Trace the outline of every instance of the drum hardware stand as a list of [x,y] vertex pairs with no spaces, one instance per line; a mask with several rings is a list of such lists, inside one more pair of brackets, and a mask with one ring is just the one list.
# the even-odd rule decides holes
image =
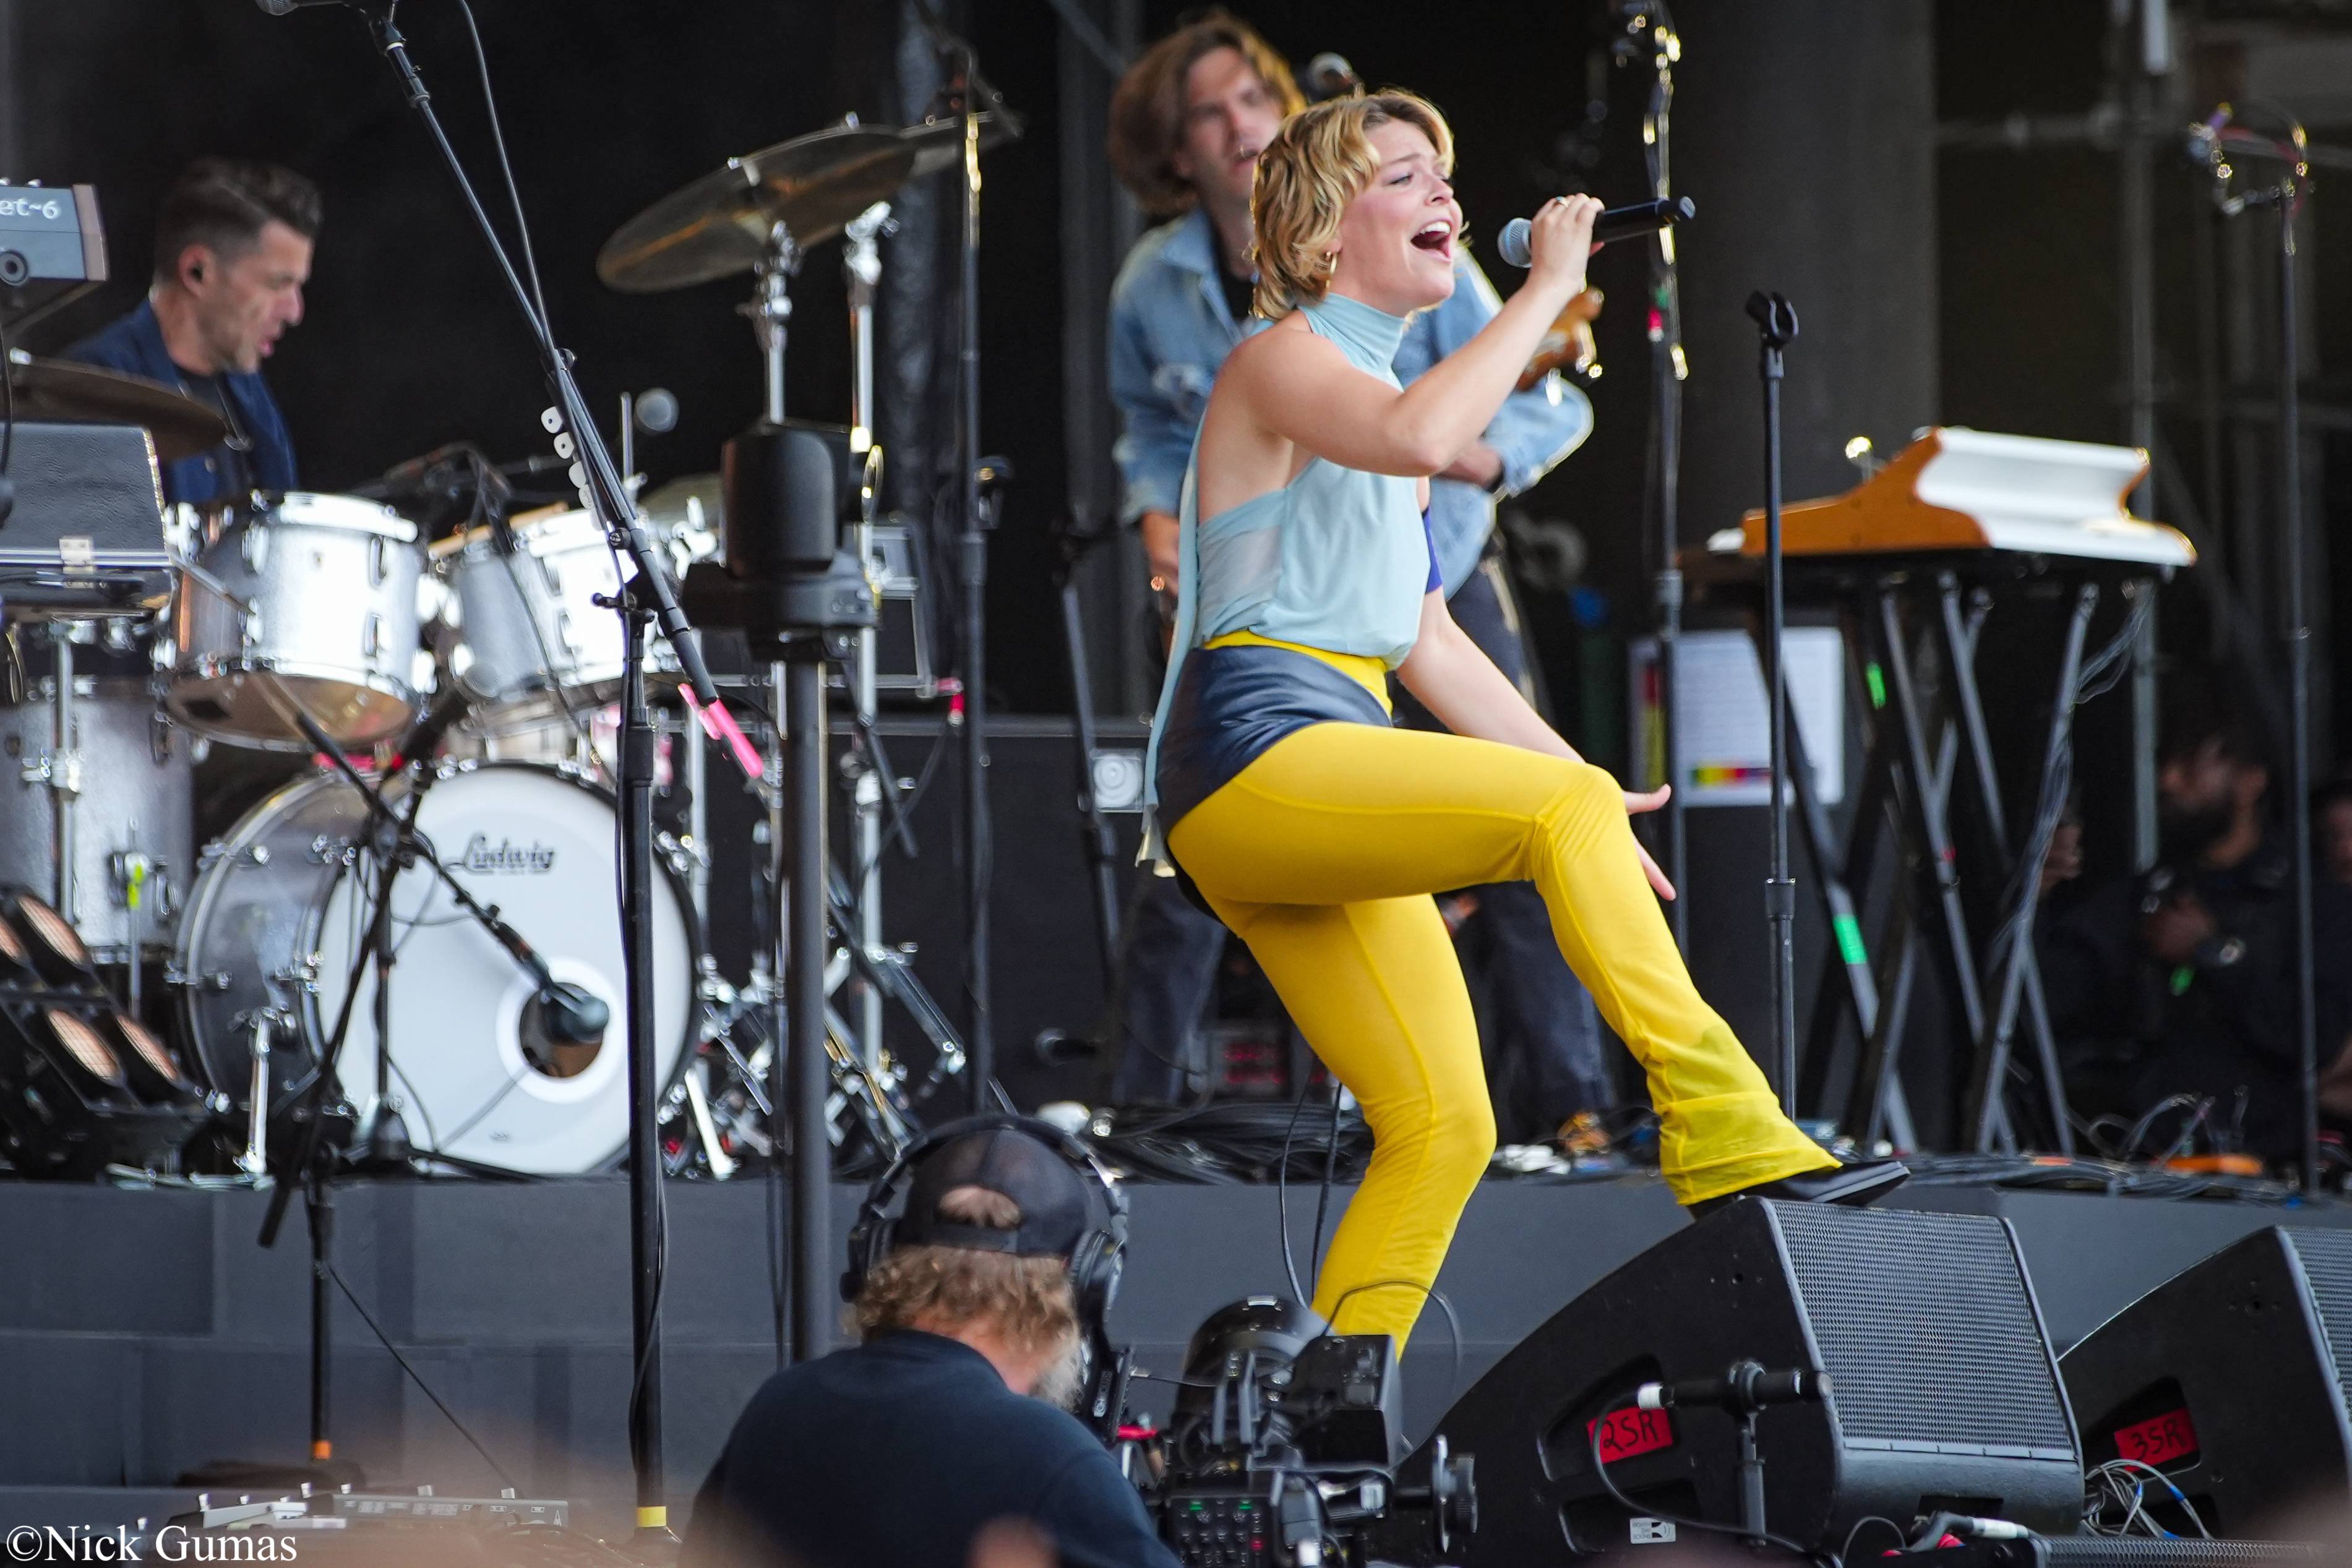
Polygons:
[[26,782],[46,785],[51,792],[55,865],[54,903],[67,922],[79,927],[76,815],[83,783],[84,759],[79,746],[73,651],[75,622],[53,622],[50,632],[54,652],[53,696],[54,747],[37,761],[26,764],[21,774]]
[[[854,554],[878,602],[879,575],[874,554],[873,517],[879,492],[878,447],[873,441],[874,301],[882,269],[878,240],[895,230],[887,203],[877,203],[845,227],[844,269],[849,309],[852,356],[850,455],[867,464],[866,498],[855,528]],[[851,774],[853,852],[864,873],[857,894],[857,915],[854,941],[867,949],[879,948],[883,942],[882,806],[886,781],[877,753]],[[850,693],[859,731],[872,747],[877,701],[877,632],[871,625],[856,630]],[[879,988],[860,978],[856,988],[859,1051],[869,1071],[880,1067],[884,998]]]
[[792,311],[789,287],[800,266],[801,250],[786,225],[781,220],[771,226],[765,255],[755,269],[755,291],[752,299],[735,308],[752,322],[765,368],[765,407],[768,420],[781,424],[786,414],[785,367],[788,329]]
[[134,818],[128,823],[129,845],[110,857],[110,871],[115,892],[122,898],[126,911],[127,956],[126,996],[130,1016],[143,1022],[145,930],[147,900],[152,896],[168,913],[168,893],[156,862],[139,849],[138,824]]
[[267,1122],[271,1094],[270,1063],[273,1037],[279,1027],[291,1025],[291,1019],[277,1007],[257,1009],[245,1021],[251,1031],[251,1053],[252,1064],[247,1145],[236,1162],[239,1170],[257,1184],[268,1177],[267,1153]]
[[1788,840],[1789,719],[1785,667],[1785,605],[1781,519],[1781,386],[1784,375],[1783,350],[1799,334],[1798,316],[1783,296],[1758,291],[1749,296],[1745,309],[1759,328],[1765,436],[1766,597],[1765,675],[1769,712],[1769,868],[1765,888],[1765,908],[1769,945],[1768,960],[1774,1036],[1773,1071],[1784,1114],[1794,1117],[1797,1107],[1796,1033],[1794,1013],[1793,934],[1796,887],[1790,874]]

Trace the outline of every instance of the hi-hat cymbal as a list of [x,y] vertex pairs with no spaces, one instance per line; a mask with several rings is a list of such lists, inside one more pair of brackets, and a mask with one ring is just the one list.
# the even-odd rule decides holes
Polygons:
[[772,230],[780,223],[803,249],[836,236],[848,222],[899,188],[914,169],[919,149],[895,131],[845,127],[814,133],[748,154],[657,201],[617,230],[598,254],[597,275],[609,286],[624,292],[652,292],[681,287],[752,270],[770,255]]
[[136,424],[149,431],[161,461],[168,463],[196,455],[227,440],[230,428],[217,410],[160,382],[130,374],[11,351],[7,367],[15,418]]
[[[964,120],[961,116],[952,116],[907,127],[899,135],[918,150],[910,178],[922,178],[955,166],[961,159],[965,135]],[[1023,129],[1021,119],[1006,110],[984,110],[979,114],[980,147],[983,153],[1020,138]]]

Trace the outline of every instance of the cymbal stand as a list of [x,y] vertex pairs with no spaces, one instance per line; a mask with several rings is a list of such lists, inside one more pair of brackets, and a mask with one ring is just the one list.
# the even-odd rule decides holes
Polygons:
[[[867,499],[854,528],[853,551],[878,602],[881,587],[874,556],[873,509],[881,449],[873,439],[874,298],[882,272],[878,239],[892,229],[888,204],[877,203],[845,226],[844,268],[848,298],[853,369],[850,419],[850,449],[852,460],[867,465]],[[853,851],[860,872],[855,943],[870,951],[881,947],[883,937],[881,857],[883,793],[892,783],[883,776],[879,758],[866,749],[852,778]],[[856,630],[849,684],[860,737],[871,737],[877,708],[877,631],[868,625]],[[860,976],[855,982],[858,1053],[869,1071],[880,1065],[884,1000],[881,989]]]
[[786,225],[779,220],[771,228],[766,254],[755,269],[755,291],[752,298],[736,309],[751,320],[765,365],[764,417],[772,423],[782,423],[786,405],[785,375],[787,335],[793,308],[788,288],[801,264],[801,249]]
[[59,621],[50,626],[53,647],[53,747],[24,770],[26,780],[44,784],[51,791],[56,909],[68,923],[79,926],[76,818],[82,786],[84,759],[78,744],[73,637],[75,623]]

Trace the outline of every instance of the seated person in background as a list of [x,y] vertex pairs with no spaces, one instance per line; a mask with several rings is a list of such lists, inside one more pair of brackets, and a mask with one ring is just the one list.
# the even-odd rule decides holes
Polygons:
[[[2158,775],[2161,845],[2156,867],[2092,890],[2049,928],[2042,959],[2049,1002],[2077,1113],[2138,1118],[2176,1094],[2212,1100],[2205,1127],[2274,1164],[2299,1160],[2301,1151],[2294,901],[2286,834],[2271,820],[2270,771],[2242,725],[2210,704],[2177,724],[2165,747]],[[2342,1055],[2352,1023],[2352,892],[2321,877],[2314,883],[2317,1040],[2323,1079]],[[2159,1155],[2181,1138],[2187,1113],[2151,1128],[2136,1155]]]
[[2316,875],[2323,880],[2352,888],[2352,772],[2340,772],[2336,779],[2314,791],[2311,809],[2311,830]]
[[1037,1562],[1039,1542],[1019,1543],[1024,1525],[1042,1534],[1064,1568],[1177,1568],[1109,1451],[1067,1409],[1083,1390],[1086,1342],[1108,1290],[1082,1303],[1072,1287],[1072,1255],[1097,1255],[1109,1221],[1108,1188],[1037,1124],[992,1116],[941,1129],[914,1152],[904,1207],[881,1260],[861,1277],[853,1238],[854,1314],[864,1343],[776,1373],[754,1394],[698,1496],[680,1563],[696,1568],[966,1568],[986,1537],[997,1563]]

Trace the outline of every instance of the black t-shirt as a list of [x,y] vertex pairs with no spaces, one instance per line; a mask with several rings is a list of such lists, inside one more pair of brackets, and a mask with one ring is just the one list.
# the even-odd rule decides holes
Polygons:
[[1236,326],[1246,324],[1253,308],[1255,282],[1255,274],[1236,277],[1220,260],[1217,274],[1225,301]]
[[183,371],[180,382],[184,392],[220,413],[231,432],[226,441],[203,454],[207,469],[219,478],[219,495],[241,501],[257,486],[250,442],[222,377],[218,375],[201,375]]
[[984,1356],[956,1340],[904,1330],[773,1375],[753,1396],[697,1498],[681,1563],[688,1568],[757,1568],[771,1563],[801,1568],[965,1568],[972,1541],[985,1524],[1008,1517],[1027,1519],[1053,1537],[1062,1568],[1176,1568],[1136,1492],[1105,1448],[1068,1413],[1012,1391]]

